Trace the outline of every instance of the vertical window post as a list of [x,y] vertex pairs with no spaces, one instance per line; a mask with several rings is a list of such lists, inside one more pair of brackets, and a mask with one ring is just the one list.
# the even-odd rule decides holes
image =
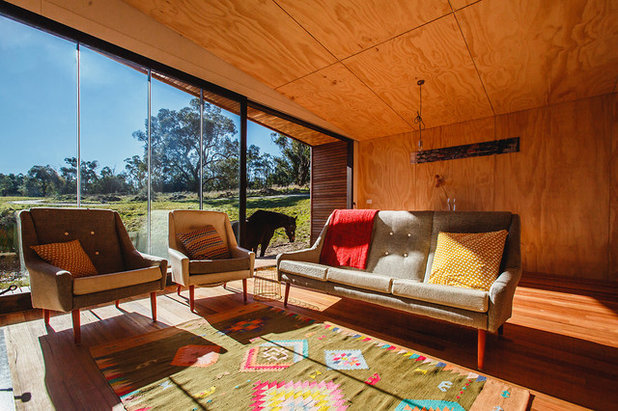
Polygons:
[[151,125],[151,96],[152,74],[150,67],[148,70],[147,104],[148,121],[147,122],[147,247],[148,253],[152,252],[151,220],[151,186],[152,180],[151,176],[152,170],[151,164],[152,150]]
[[203,119],[204,106],[203,89],[200,89],[200,144],[199,153],[200,157],[199,168],[199,209],[202,210],[203,208],[203,174],[204,168],[203,159],[204,151],[203,153],[204,148],[203,143],[203,125],[204,117]]
[[243,98],[240,102],[240,154],[239,181],[239,227],[238,240],[241,245],[243,244],[246,236],[246,211],[247,189],[247,99]]
[[76,72],[77,80],[77,145],[76,168],[76,199],[77,207],[81,207],[81,132],[80,91],[80,43],[77,41],[76,46],[77,74]]

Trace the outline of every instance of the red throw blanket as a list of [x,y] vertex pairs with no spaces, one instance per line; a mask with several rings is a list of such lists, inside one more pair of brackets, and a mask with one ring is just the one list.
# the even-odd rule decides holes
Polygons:
[[339,210],[335,210],[328,227],[324,244],[321,252],[320,263],[331,266],[347,266],[360,269],[366,269],[368,252],[373,228],[374,218],[379,210],[359,209],[343,209]]

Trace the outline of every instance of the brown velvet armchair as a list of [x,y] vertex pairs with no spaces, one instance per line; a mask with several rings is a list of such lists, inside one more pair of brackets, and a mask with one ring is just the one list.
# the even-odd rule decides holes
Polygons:
[[[189,286],[190,311],[194,312],[194,285],[215,286],[220,285],[229,281],[243,279],[243,296],[245,303],[247,299],[247,278],[252,277],[254,271],[255,253],[242,248],[238,246],[227,214],[222,212],[195,210],[174,210],[169,213],[169,243],[168,256],[172,270],[173,281],[178,284],[178,294],[183,286]],[[204,260],[191,260],[181,242],[177,240],[176,234],[194,231],[207,225],[213,226],[226,245],[232,257],[228,259]]]
[[[156,322],[156,291],[163,290],[166,282],[167,263],[165,259],[142,254],[135,249],[117,212],[111,210],[76,208],[33,208],[19,212],[19,223],[23,258],[30,275],[31,295],[33,307],[43,309],[46,324],[49,324],[49,311],[72,312],[74,337],[76,343],[81,342],[80,323],[80,309],[89,306],[114,301],[117,307],[120,299],[150,292],[151,299],[152,317]],[[29,246],[36,245],[71,241],[78,239],[97,270],[98,275],[83,277],[75,277],[69,272],[54,266],[40,258]]]

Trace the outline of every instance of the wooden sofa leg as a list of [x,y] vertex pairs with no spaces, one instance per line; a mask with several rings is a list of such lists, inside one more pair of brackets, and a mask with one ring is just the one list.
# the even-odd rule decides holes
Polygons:
[[118,310],[120,308],[119,306],[120,300],[115,300],[115,306]]
[[288,303],[289,294],[290,290],[290,286],[291,286],[289,282],[287,282],[286,285],[284,299],[284,307],[287,307]]
[[76,309],[72,311],[72,318],[73,328],[74,340],[75,344],[80,344],[81,342],[80,316],[80,309]]
[[247,279],[245,278],[246,279],[242,279],[243,289],[243,300],[246,305],[247,301]]
[[153,322],[156,322],[157,320],[157,299],[156,301],[157,296],[156,292],[151,292],[150,294],[151,310],[152,314],[152,318]]
[[190,285],[189,288],[190,311],[193,312],[194,312],[194,291],[195,287],[194,285]]
[[50,311],[46,309],[43,309],[43,311],[44,321],[46,325],[49,325],[50,319]]
[[179,285],[177,287],[177,295],[180,296],[181,296],[181,291],[182,287],[183,286]]
[[484,366],[485,342],[486,344],[486,331],[484,330],[478,329],[478,341],[477,362],[477,366],[478,370],[482,370]]

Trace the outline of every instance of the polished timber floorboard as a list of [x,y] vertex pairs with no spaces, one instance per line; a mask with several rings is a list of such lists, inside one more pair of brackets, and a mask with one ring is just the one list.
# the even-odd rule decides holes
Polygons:
[[[557,290],[542,281],[524,283],[517,289],[513,316],[505,326],[503,337],[488,335],[484,373],[530,389],[532,396],[530,408],[534,410],[554,410],[577,409],[581,406],[601,410],[618,410],[618,300],[616,291],[586,286],[577,291]],[[150,301],[148,296],[122,301],[118,310],[113,304],[95,307],[82,312],[82,346],[73,345],[70,314],[53,314],[48,329],[44,324],[40,310],[34,310],[0,315],[0,329],[5,335],[17,409],[46,410],[122,409],[120,402],[97,369],[88,352],[88,347],[178,324],[199,317],[189,312],[186,289],[179,298],[172,286],[158,295],[158,323],[150,320]],[[473,369],[476,363],[476,331],[367,304],[292,287],[288,309],[318,319],[325,319],[459,365]],[[241,284],[230,283],[227,290],[221,287],[196,289],[196,308],[200,316],[207,316],[242,306]],[[281,302],[266,302],[281,307]]]

